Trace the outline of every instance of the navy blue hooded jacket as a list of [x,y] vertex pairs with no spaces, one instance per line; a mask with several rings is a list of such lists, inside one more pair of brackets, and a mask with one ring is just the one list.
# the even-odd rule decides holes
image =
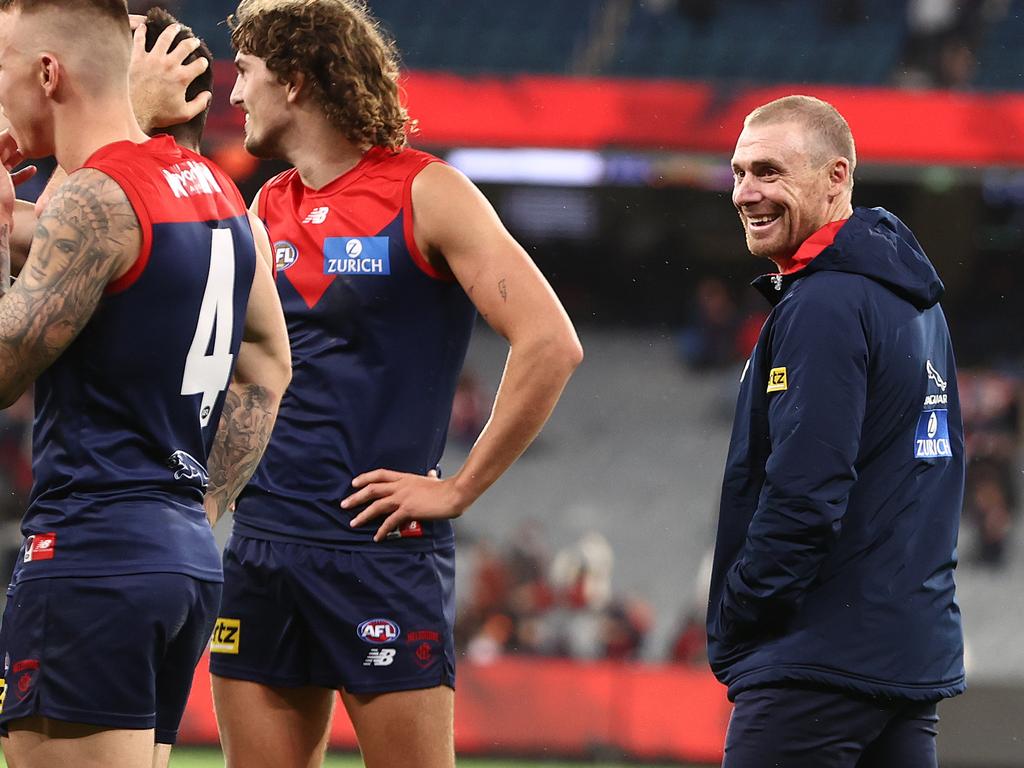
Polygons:
[[962,631],[953,578],[964,478],[963,437],[953,352],[945,319],[938,302],[945,288],[909,228],[886,210],[858,208],[819,255],[794,274],[764,276],[754,283],[774,305],[743,375],[723,486],[708,615],[709,662],[732,698],[745,689],[791,683],[808,683],[878,697],[931,701],[961,693],[965,688]]

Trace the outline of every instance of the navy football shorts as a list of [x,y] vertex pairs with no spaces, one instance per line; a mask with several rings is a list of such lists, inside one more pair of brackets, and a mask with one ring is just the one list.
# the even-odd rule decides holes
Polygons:
[[454,685],[454,547],[428,552],[414,552],[373,545],[350,549],[331,549],[304,544],[256,539],[233,534],[224,553],[225,587],[221,611],[211,640],[211,673],[278,687],[314,686],[358,693],[378,693]]
[[723,768],[921,768],[937,768],[936,746],[937,724],[936,704],[898,700],[877,700],[804,686],[750,689],[737,695],[727,734]]
[[9,721],[34,716],[119,729],[155,729],[155,742],[174,744],[193,679],[194,670],[212,630],[222,585],[174,573],[145,573],[118,576],[45,578],[21,581],[10,590],[0,633],[5,669],[5,685],[0,712],[0,733],[6,735]]

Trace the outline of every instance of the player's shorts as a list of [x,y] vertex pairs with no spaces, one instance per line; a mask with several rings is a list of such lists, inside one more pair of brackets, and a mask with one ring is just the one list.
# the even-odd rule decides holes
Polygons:
[[119,729],[155,729],[155,742],[174,744],[192,683],[194,671],[212,630],[222,585],[175,573],[146,573],[98,577],[64,577],[23,580],[10,590],[0,633],[0,647],[4,656],[5,685],[0,703],[0,733],[6,735],[9,721],[32,716]]
[[384,545],[339,550],[296,543],[255,539],[234,534],[224,552],[225,589],[220,613],[211,644],[211,673],[277,687],[313,686],[359,693],[380,693],[454,685],[454,547],[424,552],[390,550]]
[[723,768],[762,768],[769,765],[790,768],[934,768],[938,765],[936,749],[937,721],[936,704],[898,700],[877,700],[802,686],[750,689],[737,695],[727,734]]

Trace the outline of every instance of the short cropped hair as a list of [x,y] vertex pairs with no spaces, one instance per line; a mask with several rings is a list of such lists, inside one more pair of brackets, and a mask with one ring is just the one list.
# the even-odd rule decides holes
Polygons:
[[[205,58],[208,62],[208,68],[198,75],[188,86],[185,93],[185,100],[190,101],[204,91],[212,91],[214,75],[213,55],[205,42],[200,41],[200,46],[184,60],[183,64],[190,64],[200,58]],[[208,107],[188,122],[156,129],[151,133],[171,135],[179,143],[198,146],[203,134],[209,111]],[[146,36],[145,47],[147,51],[151,51],[159,35],[169,26],[181,23],[163,8],[155,7],[150,9],[146,16]],[[172,41],[170,48],[172,50],[185,40],[196,37],[191,28],[181,25],[181,29]]]
[[774,124],[789,122],[796,122],[808,129],[817,137],[821,151],[821,161],[826,160],[826,156],[839,155],[849,160],[851,180],[857,162],[855,144],[851,130],[846,120],[831,104],[814,97],[803,95],[791,95],[773,101],[763,105],[752,111],[744,120],[744,126]]
[[268,69],[283,81],[295,74],[302,74],[313,98],[323,110],[329,122],[355,145],[363,149],[375,146],[397,151],[407,144],[406,129],[410,117],[400,101],[398,52],[393,40],[385,34],[362,0],[243,0],[228,20],[232,42],[237,51],[263,59]]
[[5,12],[19,10],[24,13],[50,9],[66,12],[86,11],[106,16],[111,20],[128,22],[128,15],[127,0],[0,0],[0,11]]

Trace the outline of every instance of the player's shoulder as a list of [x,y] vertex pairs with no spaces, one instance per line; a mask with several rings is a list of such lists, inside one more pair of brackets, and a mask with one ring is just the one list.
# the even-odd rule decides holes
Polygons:
[[402,180],[418,174],[422,169],[433,164],[444,165],[444,161],[436,155],[410,147],[406,147],[396,151],[380,147],[374,147],[367,151],[361,164],[363,168],[363,174],[370,179],[377,179],[388,178],[395,180]]
[[279,189],[286,188],[301,181],[298,176],[298,171],[294,168],[290,168],[273,176],[262,185],[257,193],[258,197],[263,197],[268,193]]

